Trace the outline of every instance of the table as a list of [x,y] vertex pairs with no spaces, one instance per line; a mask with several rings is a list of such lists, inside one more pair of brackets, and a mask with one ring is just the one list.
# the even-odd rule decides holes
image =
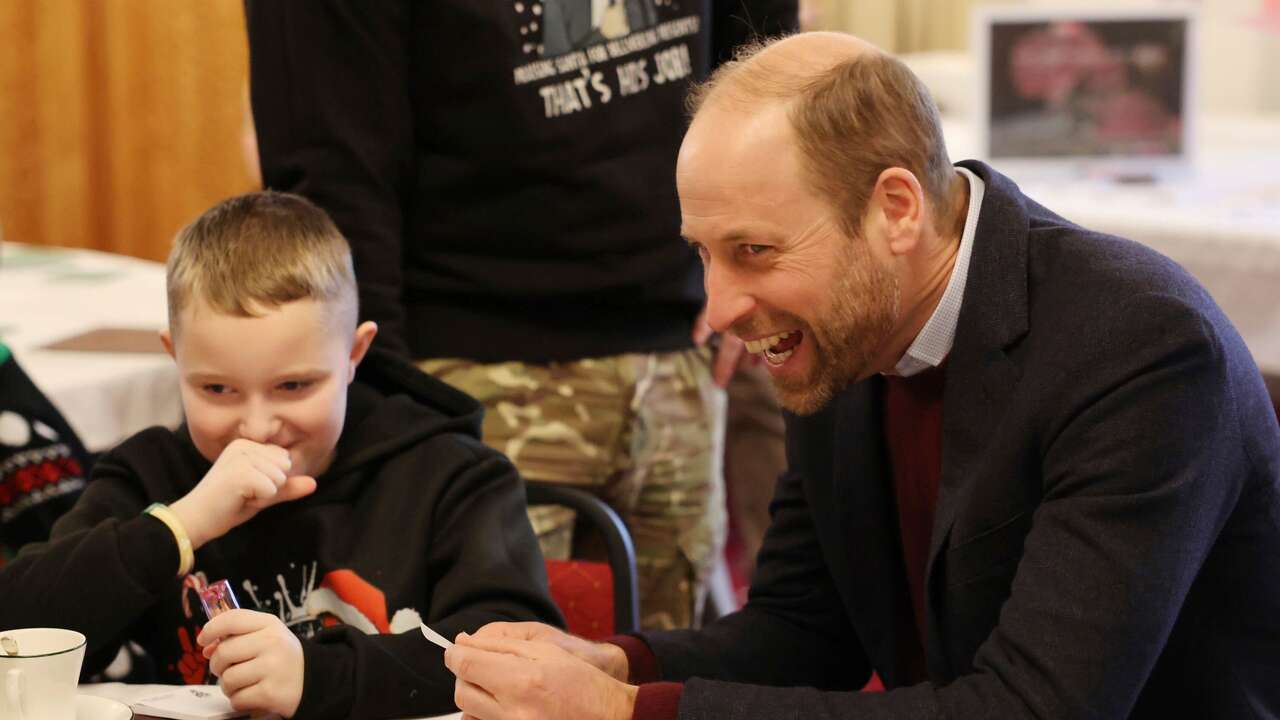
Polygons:
[[106,450],[133,433],[152,425],[175,426],[182,418],[176,368],[157,342],[153,353],[52,350],[43,348],[49,343],[93,329],[107,327],[157,331],[167,325],[164,270],[161,264],[129,257],[88,250],[42,247],[6,242],[0,245],[0,340],[7,344],[25,371],[65,417],[89,451]]
[[[84,684],[79,687],[80,693],[109,698],[125,704],[130,705],[143,699],[165,692],[173,687],[169,685],[148,684],[142,685],[128,685],[121,683],[100,683],[98,684]],[[409,719],[412,720],[461,720],[462,712],[436,716],[431,718]],[[218,693],[222,692],[217,686],[204,686],[208,691]],[[134,716],[141,720],[144,716]]]

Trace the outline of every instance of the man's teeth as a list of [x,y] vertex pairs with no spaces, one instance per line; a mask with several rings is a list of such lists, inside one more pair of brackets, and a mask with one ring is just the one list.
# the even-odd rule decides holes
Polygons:
[[[757,340],[745,341],[746,348],[749,352],[758,354],[766,351],[793,334],[790,332],[784,332],[779,334]],[[780,357],[786,353],[777,355]]]
[[794,348],[780,353],[775,353],[767,349],[763,353],[766,360],[769,364],[776,366],[783,364],[794,352]]

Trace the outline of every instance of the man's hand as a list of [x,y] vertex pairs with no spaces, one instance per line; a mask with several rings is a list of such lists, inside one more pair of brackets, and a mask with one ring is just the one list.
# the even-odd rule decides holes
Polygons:
[[170,509],[183,524],[194,549],[223,535],[251,518],[264,508],[303,497],[315,491],[316,481],[308,476],[288,476],[291,461],[288,451],[278,446],[261,444],[244,439],[237,439],[228,444],[204,478],[185,496],[171,505]]
[[631,720],[638,688],[619,681],[553,643],[509,638],[483,638],[460,634],[455,645],[444,653],[445,664],[456,676],[454,701],[466,716],[478,720],[561,720],[566,717],[584,720]]
[[276,615],[237,608],[220,614],[205,625],[197,639],[210,663],[210,669],[219,679],[219,684],[235,709],[241,711],[268,711],[289,719],[296,713],[302,696],[304,681],[304,659],[300,641]]
[[695,321],[692,333],[693,340],[698,347],[704,346],[714,337],[719,338],[712,364],[712,380],[721,388],[727,387],[738,367],[745,362],[758,362],[759,358],[746,352],[745,345],[741,339],[729,333],[717,334],[705,320],[706,313],[705,306]]
[[629,676],[629,664],[625,652],[618,646],[608,643],[598,643],[580,638],[548,625],[536,622],[521,622],[517,623],[493,622],[479,629],[472,637],[482,640],[518,640],[550,643],[587,662],[619,681],[626,682]]

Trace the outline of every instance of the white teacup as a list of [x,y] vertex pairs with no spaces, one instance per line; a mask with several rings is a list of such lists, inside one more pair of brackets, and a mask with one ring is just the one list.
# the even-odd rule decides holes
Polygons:
[[86,636],[74,631],[54,628],[28,628],[0,632],[0,720],[75,720],[75,697],[86,646]]

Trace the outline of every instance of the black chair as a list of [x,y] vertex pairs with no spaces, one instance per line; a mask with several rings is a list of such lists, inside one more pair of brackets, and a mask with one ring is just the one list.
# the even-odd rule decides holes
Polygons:
[[[634,547],[628,529],[614,510],[596,496],[576,488],[542,482],[528,481],[526,485],[527,500],[530,505],[549,504],[565,506],[575,511],[579,521],[599,533],[604,545],[612,581],[613,619],[612,633],[633,632],[639,630],[639,595]],[[591,564],[575,558],[572,563]],[[557,600],[565,611],[563,602]]]

